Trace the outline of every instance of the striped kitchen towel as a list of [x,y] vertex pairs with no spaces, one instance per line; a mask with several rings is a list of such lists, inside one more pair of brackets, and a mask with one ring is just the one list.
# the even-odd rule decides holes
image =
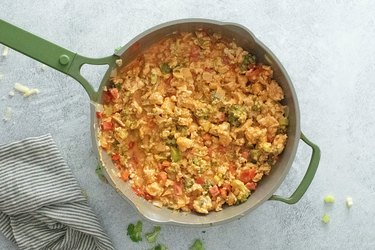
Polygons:
[[0,231],[21,249],[29,250],[33,249],[42,250],[93,250],[98,249],[102,250],[113,249],[112,244],[95,215],[89,206],[69,168],[64,162],[50,134],[38,137],[30,138],[17,142],[5,145],[0,145]]

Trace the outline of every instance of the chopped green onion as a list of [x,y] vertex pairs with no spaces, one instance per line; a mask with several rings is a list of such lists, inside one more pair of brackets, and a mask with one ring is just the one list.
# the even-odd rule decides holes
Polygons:
[[199,108],[195,111],[194,115],[199,119],[202,119],[207,120],[209,118],[210,114],[210,110],[206,108]]
[[327,203],[334,203],[335,201],[334,197],[332,195],[328,195],[324,197],[324,202]]
[[245,107],[242,106],[237,104],[233,104],[235,105],[231,105],[228,110],[228,122],[232,125],[236,127],[238,127],[243,123],[245,122],[247,117],[247,113]]
[[212,102],[218,100],[219,100],[223,97],[216,92],[218,91],[212,91],[211,94],[211,100]]
[[348,208],[351,208],[353,204],[353,200],[352,197],[347,197],[346,200],[346,204]]
[[6,46],[4,46],[3,49],[2,55],[3,57],[7,57],[7,56],[9,52],[9,48]]
[[255,56],[249,55],[251,54],[246,54],[245,56],[244,54],[243,60],[240,66],[240,68],[242,71],[246,71],[247,70],[250,63],[255,63]]
[[207,182],[205,182],[202,186],[202,188],[206,191],[208,191],[211,186],[212,186],[211,183]]
[[155,243],[158,235],[159,235],[161,229],[160,226],[155,226],[152,232],[148,233],[145,234],[146,240],[150,243]]
[[260,154],[260,150],[256,149],[252,149],[254,150],[250,150],[250,156],[251,160],[257,162],[259,158]]
[[190,177],[185,177],[184,182],[184,187],[187,188],[191,188],[194,184],[194,183],[193,179],[189,178]]
[[283,117],[279,119],[279,125],[282,126],[287,126],[289,122],[287,117]]
[[326,224],[330,222],[330,216],[328,214],[324,214],[322,218],[322,222]]
[[167,141],[166,139],[166,144],[169,146],[176,146],[177,144],[176,143],[176,139],[173,137],[168,137]]
[[156,74],[151,74],[150,81],[151,81],[151,85],[152,83],[153,85],[157,83],[158,77]]
[[192,161],[194,165],[197,165],[198,167],[199,163],[199,158],[198,157],[194,157]]
[[117,91],[121,91],[122,87],[122,84],[116,84],[115,87],[119,90]]
[[102,166],[99,162],[98,164],[95,171],[97,175],[101,181],[105,182],[107,181],[105,177],[103,171]]
[[172,72],[172,70],[167,63],[164,63],[160,65],[160,69],[163,74],[167,74]]
[[181,158],[181,154],[178,148],[172,147],[171,148],[171,158],[173,162],[179,162],[177,161],[181,160],[182,156]]

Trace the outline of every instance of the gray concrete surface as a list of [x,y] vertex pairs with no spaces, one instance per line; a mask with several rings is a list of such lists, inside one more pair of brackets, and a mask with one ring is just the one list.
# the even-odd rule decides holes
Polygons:
[[[274,52],[285,66],[294,84],[300,102],[302,132],[321,147],[322,157],[320,166],[312,185],[300,202],[292,206],[270,201],[265,203],[252,213],[238,221],[210,228],[186,228],[175,226],[163,226],[159,242],[166,244],[171,249],[187,249],[197,237],[202,239],[207,249],[375,249],[375,140],[375,42],[375,1],[244,1],[172,1],[97,1],[42,0],[38,1],[1,0],[0,5],[0,18],[12,23],[72,50],[87,56],[98,57],[108,55],[118,46],[125,43],[139,33],[159,23],[179,18],[200,17],[240,23],[246,26]],[[81,186],[88,194],[90,203],[102,222],[117,249],[150,249],[151,245],[144,242],[137,244],[130,241],[126,235],[126,226],[140,218],[136,211],[107,185],[100,182],[94,172],[96,160],[92,150],[89,127],[89,100],[84,90],[77,82],[51,69],[41,70],[40,64],[14,51],[10,51],[9,57],[0,59],[0,73],[4,75],[0,83],[0,115],[9,106],[15,111],[10,122],[0,121],[0,143],[6,143],[32,136],[51,133]],[[292,169],[277,193],[287,195],[292,193],[304,175],[310,156],[310,149],[301,143]],[[16,81],[41,90],[40,95],[24,98],[19,94],[9,99],[8,94]],[[91,81],[99,81],[102,72],[93,66],[85,70]],[[336,196],[336,203],[330,206],[324,205],[322,199],[327,193]],[[16,248],[0,234],[0,249],[9,250]],[[354,205],[350,211],[345,205],[345,196],[353,196]],[[321,222],[321,217],[326,211],[331,217],[331,222],[327,226]],[[144,227],[146,231],[152,227],[152,223],[144,220]]]

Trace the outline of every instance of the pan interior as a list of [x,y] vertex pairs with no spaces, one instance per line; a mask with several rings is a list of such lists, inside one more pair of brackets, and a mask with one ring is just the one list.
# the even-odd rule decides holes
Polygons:
[[[289,170],[294,159],[300,136],[299,112],[297,99],[291,82],[285,70],[273,53],[254,37],[250,31],[240,25],[200,19],[191,19],[187,20],[180,20],[171,22],[157,26],[140,34],[121,49],[117,53],[122,59],[125,64],[130,62],[151,45],[176,32],[191,32],[201,29],[221,33],[223,37],[234,41],[240,46],[256,56],[258,61],[271,66],[274,72],[274,78],[284,90],[285,98],[282,103],[288,106],[289,112],[289,117],[288,138],[286,146],[277,163],[272,169],[270,175],[263,178],[259,184],[256,191],[251,195],[247,201],[237,206],[225,207],[221,212],[212,212],[207,215],[201,215],[194,213],[186,213],[174,211],[166,208],[158,208],[134,193],[128,182],[123,182],[117,175],[118,170],[115,167],[107,153],[99,147],[97,143],[98,133],[98,126],[95,114],[97,105],[92,105],[93,142],[96,147],[99,158],[104,168],[106,177],[111,185],[139,211],[141,215],[148,219],[158,223],[168,223],[189,226],[206,226],[230,221],[245,215],[270,198],[270,197],[281,184]],[[105,77],[98,91],[102,91],[107,82],[110,73]]]

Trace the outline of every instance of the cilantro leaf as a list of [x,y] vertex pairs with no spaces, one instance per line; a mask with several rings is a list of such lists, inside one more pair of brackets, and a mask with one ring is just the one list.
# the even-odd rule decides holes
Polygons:
[[137,225],[131,224],[129,224],[127,230],[127,234],[133,242],[137,242],[142,241],[142,235],[141,237],[142,231],[142,223],[143,222],[139,221],[135,224]]
[[155,226],[152,232],[148,233],[145,234],[146,240],[150,243],[155,243],[158,235],[159,235],[161,229],[160,226]]
[[196,239],[194,243],[190,248],[190,250],[205,250],[205,249],[201,240],[197,239],[197,241]]
[[158,245],[151,249],[152,250],[168,250],[168,249],[165,245],[161,244],[158,244]]

